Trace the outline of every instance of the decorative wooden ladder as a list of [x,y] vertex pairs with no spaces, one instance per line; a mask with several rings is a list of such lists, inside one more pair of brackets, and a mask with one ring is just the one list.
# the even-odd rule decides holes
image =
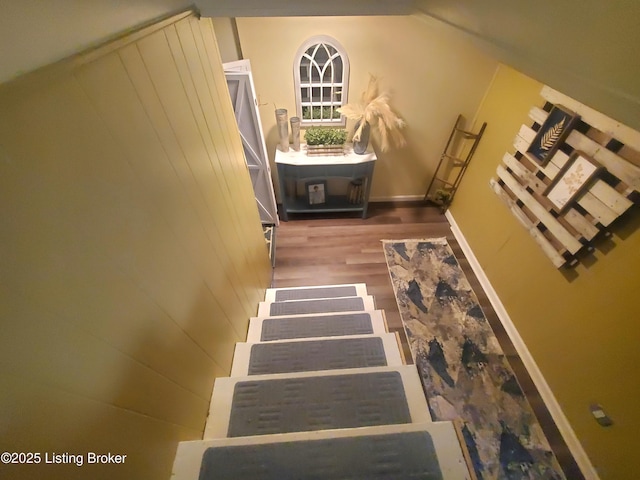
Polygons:
[[[463,128],[463,115],[458,115],[433,177],[425,193],[424,201],[429,201],[441,207],[442,213],[446,210],[452,201],[468,166],[482,137],[487,124],[483,123],[478,133],[469,132]],[[460,141],[473,140],[465,155],[463,159],[452,152],[456,151],[463,153],[465,146]]]
[[171,478],[176,480],[289,479],[341,479],[345,478],[380,479],[472,479],[462,438],[453,422],[432,422],[416,366],[405,364],[397,336],[388,332],[383,311],[375,309],[374,298],[368,295],[364,284],[268,289],[264,302],[259,303],[258,316],[250,320],[247,342],[237,343],[230,377],[216,379],[203,440],[179,443]]

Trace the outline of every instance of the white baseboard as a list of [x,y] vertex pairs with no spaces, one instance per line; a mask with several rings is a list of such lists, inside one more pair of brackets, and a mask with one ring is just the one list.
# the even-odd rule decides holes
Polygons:
[[382,196],[370,197],[369,201],[372,202],[394,202],[392,201],[398,202],[421,201],[424,199],[424,195],[399,195],[397,196]]
[[587,480],[599,480],[598,474],[579,441],[569,422],[532,356],[489,280],[450,211],[446,211],[445,215],[451,226],[451,230],[461,247],[475,274],[483,288],[528,372],[536,386],[540,395],[556,424],[575,460]]

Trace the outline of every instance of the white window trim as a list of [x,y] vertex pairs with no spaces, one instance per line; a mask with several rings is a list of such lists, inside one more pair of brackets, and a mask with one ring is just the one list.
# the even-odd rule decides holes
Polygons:
[[343,72],[342,77],[342,82],[336,83],[332,82],[327,84],[322,81],[322,75],[320,78],[320,83],[314,86],[321,87],[328,86],[341,88],[341,105],[347,104],[348,100],[349,74],[349,60],[345,50],[340,43],[333,38],[325,35],[320,35],[309,38],[301,45],[296,53],[294,60],[294,79],[296,102],[296,109],[297,115],[301,120],[301,125],[306,126],[318,125],[337,126],[346,126],[346,118],[342,114],[339,119],[324,120],[312,119],[303,119],[302,111],[303,105],[301,91],[302,87],[311,87],[312,83],[306,84],[302,84],[300,76],[300,67],[301,61],[306,52],[311,46],[319,44],[327,44],[335,48],[342,61]]

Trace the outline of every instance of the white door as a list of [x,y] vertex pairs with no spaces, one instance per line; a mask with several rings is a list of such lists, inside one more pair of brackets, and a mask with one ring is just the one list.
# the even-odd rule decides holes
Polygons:
[[224,64],[225,74],[243,146],[246,162],[249,170],[262,223],[279,225],[276,202],[268,157],[261,124],[249,61],[243,60]]

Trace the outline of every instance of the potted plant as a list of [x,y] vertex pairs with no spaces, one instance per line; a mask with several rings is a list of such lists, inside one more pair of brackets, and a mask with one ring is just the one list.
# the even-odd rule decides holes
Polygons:
[[335,128],[315,127],[311,127],[306,130],[304,137],[307,145],[307,155],[335,155],[344,153],[344,146],[347,137],[347,133],[345,129]]
[[361,154],[365,152],[368,144],[370,127],[378,135],[381,151],[385,152],[393,145],[397,147],[405,146],[406,142],[400,130],[405,126],[405,122],[392,111],[389,105],[390,95],[386,92],[380,93],[378,78],[370,74],[368,87],[362,95],[361,104],[346,104],[337,110],[349,119],[356,121],[353,138],[355,152]]
[[437,189],[433,198],[433,202],[437,204],[438,205],[443,206],[447,205],[451,197],[451,191],[450,191],[443,189]]

